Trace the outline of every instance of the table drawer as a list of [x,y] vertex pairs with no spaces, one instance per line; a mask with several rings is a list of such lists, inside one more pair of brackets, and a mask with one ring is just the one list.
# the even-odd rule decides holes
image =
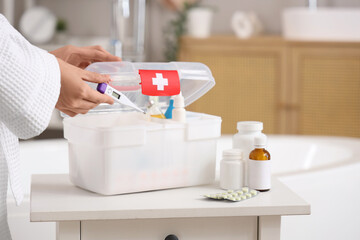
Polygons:
[[232,240],[253,240],[257,239],[257,217],[219,217],[215,218],[188,218],[154,219],[124,220],[81,221],[81,240],[163,240],[169,235],[173,234],[180,240],[217,240],[221,239]]

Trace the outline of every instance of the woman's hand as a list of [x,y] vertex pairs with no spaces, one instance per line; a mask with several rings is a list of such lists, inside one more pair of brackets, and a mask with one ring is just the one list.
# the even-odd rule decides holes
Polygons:
[[60,59],[58,59],[60,69],[61,73],[61,84],[60,95],[56,107],[59,110],[72,117],[80,113],[84,114],[101,103],[106,103],[113,104],[113,99],[109,96],[100,93],[94,90],[87,84],[83,81],[98,83],[107,82],[111,81],[109,75],[103,75],[96,73],[84,70],[69,64]]
[[79,47],[68,45],[61,48],[55,50],[50,53],[70,64],[83,69],[85,68],[90,64],[94,62],[98,62],[109,61],[107,62],[116,61],[121,61],[121,58],[112,55],[100,46]]

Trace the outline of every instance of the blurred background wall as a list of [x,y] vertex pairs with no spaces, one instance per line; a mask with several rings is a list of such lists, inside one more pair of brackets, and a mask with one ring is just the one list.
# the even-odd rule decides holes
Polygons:
[[[37,0],[36,5],[45,6],[55,13],[55,15],[66,20],[68,24],[68,34],[74,36],[109,36],[110,32],[111,0]],[[237,10],[248,11],[253,11],[257,14],[264,25],[265,33],[272,34],[280,34],[281,28],[281,11],[285,8],[291,6],[307,6],[308,0],[224,0],[220,1],[216,0],[202,0],[203,5],[214,6],[216,10],[213,19],[212,34],[232,34],[230,23],[232,14]],[[147,0],[147,61],[160,61],[164,60],[163,53],[164,40],[162,31],[169,20],[174,17],[174,13],[166,9],[160,4],[158,0]],[[360,0],[318,0],[318,6],[345,7],[360,7]],[[15,26],[17,27],[21,16],[25,8],[24,0],[15,0]],[[2,7],[5,0],[0,0]]]

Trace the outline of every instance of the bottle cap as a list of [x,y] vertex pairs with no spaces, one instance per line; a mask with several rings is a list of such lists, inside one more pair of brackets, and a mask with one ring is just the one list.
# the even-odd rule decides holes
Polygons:
[[260,134],[256,136],[255,135],[254,142],[254,146],[257,148],[265,148],[267,143],[267,136],[264,134]]
[[234,159],[237,158],[235,159],[239,159],[241,160],[243,155],[243,151],[240,149],[228,149],[223,151],[223,157],[226,158],[224,157],[229,157]]
[[173,96],[174,102],[174,107],[177,108],[184,108],[185,106],[184,102],[184,98],[181,92],[179,93],[181,94]]
[[263,124],[262,122],[254,121],[239,121],[241,122],[237,122],[237,130],[240,131],[259,131],[263,130]]

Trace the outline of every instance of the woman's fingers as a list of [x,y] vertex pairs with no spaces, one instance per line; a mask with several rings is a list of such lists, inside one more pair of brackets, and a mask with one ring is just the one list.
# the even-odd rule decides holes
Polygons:
[[81,70],[83,75],[82,79],[89,82],[97,83],[101,83],[105,82],[107,83],[111,81],[111,79],[109,75],[104,75],[93,72],[88,71],[84,70]]
[[104,95],[91,88],[84,80],[95,82],[102,82],[110,80],[109,76],[103,75],[82,70],[63,61],[58,58],[59,65],[61,72],[61,85],[59,98],[55,107],[61,111],[62,111],[70,116],[74,116],[79,113],[84,114],[101,103],[106,103],[113,104],[113,100],[110,96]]
[[118,57],[111,54],[101,47],[99,46],[92,46],[90,47],[80,48],[79,51],[79,53],[82,59],[86,60],[90,60],[92,62],[104,62],[121,61],[121,58]]
[[94,108],[100,104],[98,103],[91,102],[85,99],[82,99],[77,101],[76,107],[72,107],[71,109],[67,108],[64,110],[68,112],[63,112],[70,116],[74,116],[77,114],[86,114],[89,110]]
[[[84,94],[83,99],[96,104],[105,103],[112,104],[114,103],[113,99],[109,96],[104,94],[99,93],[98,91],[94,90],[87,85],[85,83],[86,87],[86,91],[84,91]],[[107,83],[111,81],[110,76],[106,75],[102,75],[97,73],[84,70],[81,70],[83,74],[83,75],[82,79],[86,81],[91,82],[98,83],[107,82]]]
[[84,62],[80,62],[78,65],[79,68],[84,69],[93,62],[87,61],[82,61]]
[[92,102],[85,99],[83,99],[80,103],[79,101],[78,107],[75,109],[79,109],[88,110],[94,108],[100,104],[101,103]]
[[116,56],[112,55],[101,46],[100,45],[97,45],[93,46],[88,46],[87,48],[98,50],[111,55],[112,56],[116,58],[113,58],[118,60],[116,61],[121,61],[121,58]]
[[89,110],[94,108],[100,104],[92,102],[91,102],[87,100],[83,99],[78,99],[75,104],[72,105],[71,108],[67,107],[63,108],[67,111],[76,115],[77,114],[84,114],[88,112]]
[[84,68],[93,62],[112,61],[121,61],[121,58],[115,56],[106,51],[103,47],[99,46],[79,47],[69,45],[63,47],[50,52],[58,58],[62,59],[64,61],[80,68]]
[[105,103],[112,104],[114,103],[114,100],[109,96],[105,94],[102,94],[90,88],[89,89],[84,97],[84,100],[91,102],[97,105],[101,103]]

